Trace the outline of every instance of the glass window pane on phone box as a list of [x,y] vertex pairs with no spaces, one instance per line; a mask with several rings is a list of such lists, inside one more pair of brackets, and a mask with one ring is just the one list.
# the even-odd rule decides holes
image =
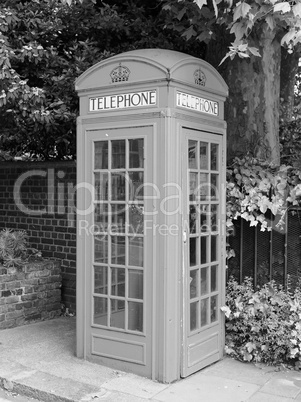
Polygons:
[[97,169],[108,169],[108,141],[97,141],[99,142],[95,142],[95,155],[94,168]]

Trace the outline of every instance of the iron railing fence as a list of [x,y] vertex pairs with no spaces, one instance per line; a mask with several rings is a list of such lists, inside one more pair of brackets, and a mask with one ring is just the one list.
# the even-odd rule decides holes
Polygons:
[[298,281],[301,280],[301,208],[290,208],[286,215],[286,224],[282,231],[276,227],[276,219],[272,223],[274,228],[270,231],[261,231],[259,226],[255,227],[250,227],[248,222],[242,219],[238,219],[235,223],[235,230],[233,235],[228,239],[230,246],[235,252],[235,256],[229,259],[228,264],[227,276],[228,278],[232,275],[241,283],[245,277],[252,277],[254,281],[254,286],[260,286],[272,280],[286,287],[289,279],[290,286],[294,288]]

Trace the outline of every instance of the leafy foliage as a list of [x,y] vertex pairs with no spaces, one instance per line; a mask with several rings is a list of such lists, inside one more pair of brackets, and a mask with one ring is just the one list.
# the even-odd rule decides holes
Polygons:
[[295,168],[301,170],[301,118],[296,119],[287,122],[283,120],[280,124],[280,130],[279,137],[280,135],[281,155],[281,162],[284,164],[290,164]]
[[61,0],[41,0],[37,1],[15,0],[2,0],[0,8],[0,146],[3,151],[8,151],[17,156],[27,156],[32,159],[62,159],[75,157],[76,119],[78,112],[78,98],[74,88],[74,82],[76,78],[94,64],[117,53],[137,48],[161,47],[194,53],[200,55],[203,45],[193,46],[177,33],[165,32],[163,18],[159,6],[160,0],[140,1],[125,1],[118,4],[114,1],[105,2],[87,0],[80,2],[74,0],[70,6]]
[[169,12],[170,17],[166,27],[180,31],[184,37],[189,38],[194,37],[198,40],[207,42],[211,39],[216,39],[217,26],[224,26],[234,40],[229,46],[229,50],[222,62],[228,57],[232,59],[237,55],[242,58],[246,58],[252,55],[259,56],[260,39],[267,35],[279,36],[281,39],[281,44],[287,47],[289,52],[292,52],[293,47],[301,41],[301,1],[299,0],[292,2],[280,0],[259,0],[253,1],[213,0],[209,2],[206,0],[165,0],[164,8]]
[[226,317],[226,353],[240,360],[247,361],[263,362],[270,364],[275,364],[286,363],[295,364],[296,368],[301,368],[301,292],[299,285],[294,292],[286,291],[282,288],[277,288],[273,282],[267,284],[255,291],[253,287],[251,278],[246,278],[243,284],[239,285],[232,277],[227,284],[226,305],[221,308]]
[[256,226],[260,224],[261,230],[271,230],[272,223],[270,218],[273,216],[277,218],[276,226],[281,229],[283,227],[285,214],[289,205],[300,205],[301,201],[301,170],[288,165],[274,166],[268,162],[259,160],[251,156],[247,156],[243,158],[235,158],[232,164],[227,170],[227,226],[230,231],[232,228],[233,220],[240,217],[250,222],[250,226]]
[[28,262],[29,257],[41,257],[41,254],[36,249],[28,247],[28,240],[27,233],[21,230],[19,231],[15,231],[11,229],[4,229],[0,234],[0,260],[2,264],[6,267],[10,267],[21,266]]

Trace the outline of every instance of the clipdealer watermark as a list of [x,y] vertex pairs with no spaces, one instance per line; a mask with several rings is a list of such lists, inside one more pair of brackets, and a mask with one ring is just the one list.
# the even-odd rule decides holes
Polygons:
[[[80,235],[91,236],[96,235],[98,239],[102,239],[109,235],[114,236],[124,236],[126,233],[129,238],[133,238],[150,232],[152,236],[179,236],[183,235],[183,232],[189,233],[191,230],[191,226],[190,222],[186,221],[179,225],[175,223],[167,224],[166,223],[160,224],[156,223],[152,220],[148,219],[144,220],[142,224],[136,226],[128,224],[123,226],[117,225],[116,224],[100,225],[90,224],[89,220],[80,219],[78,229]],[[223,220],[219,220],[215,223],[211,224],[203,224],[200,228],[200,233],[212,233],[225,234],[225,226]]]
[[[183,189],[176,183],[165,183],[159,188],[155,183],[135,183],[128,175],[122,174],[129,194],[123,201],[113,199],[112,195],[99,195],[99,184],[94,186],[90,183],[84,182],[76,184],[68,178],[67,173],[62,170],[57,171],[53,168],[48,169],[34,169],[22,173],[15,182],[13,194],[15,204],[21,212],[27,215],[36,217],[55,216],[65,216],[68,227],[75,227],[77,218],[79,234],[109,233],[113,234],[122,233],[133,235],[150,230],[155,234],[166,235],[179,235],[183,228],[183,224],[156,224],[153,218],[159,214],[170,216],[177,214],[183,216],[183,206],[186,205],[188,218],[201,221],[201,216],[205,216],[200,230],[206,230],[208,220],[219,226],[218,231],[222,230],[223,224],[218,214],[225,213],[223,204],[219,201],[226,196],[226,188],[220,192],[213,184],[204,182],[189,191],[188,195],[183,193]],[[29,181],[43,183],[43,186],[31,195],[35,198],[34,206],[29,198],[24,198],[24,186],[29,187]],[[126,211],[133,210],[143,218],[138,224],[132,225]],[[91,224],[91,214],[95,214],[95,221],[99,220],[100,216],[107,221],[107,226],[99,227],[99,224]],[[83,192],[82,197],[86,200],[84,205],[76,206],[76,192]],[[214,211],[208,209],[213,200],[219,207]],[[117,217],[121,218],[125,227],[121,227],[115,223]],[[184,222],[184,227],[191,230],[191,222]],[[144,207],[147,203],[152,206],[148,210]],[[109,205],[119,206],[117,208],[108,207]],[[186,202],[187,195],[191,201]],[[108,208],[101,208],[104,204]]]

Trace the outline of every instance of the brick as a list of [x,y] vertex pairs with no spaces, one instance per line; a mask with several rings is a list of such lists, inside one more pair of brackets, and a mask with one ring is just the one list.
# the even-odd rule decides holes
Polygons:
[[61,290],[59,289],[55,289],[47,292],[47,297],[58,297],[56,298],[60,297],[61,293]]
[[41,241],[42,244],[54,244],[54,240],[49,238],[42,238]]
[[10,290],[5,290],[1,292],[1,297],[8,297],[12,295],[12,291]]
[[76,259],[76,253],[72,254],[67,254],[67,259],[73,261],[77,260]]
[[47,303],[48,302],[44,299],[38,299],[32,302],[32,307],[38,308],[42,310]]
[[22,272],[17,272],[15,276],[14,275],[14,280],[23,281],[24,279],[24,272],[20,271]]
[[11,277],[7,275],[1,275],[0,278],[0,283],[10,282],[14,280],[15,280],[16,276],[12,275]]
[[37,299],[37,294],[29,294],[27,295],[22,295],[21,298],[22,301],[35,300]]
[[61,226],[57,226],[56,229],[56,231],[61,232],[62,232],[66,233],[68,230],[68,228],[66,227]]
[[[20,299],[19,296],[9,296],[11,297],[7,297],[6,300],[6,304],[16,303],[19,302]],[[20,296],[23,297],[25,296]]]
[[22,295],[24,293],[24,289],[22,288],[18,288],[20,289],[16,289],[13,291],[15,295]]
[[24,282],[25,287],[26,285],[30,286],[37,285],[39,283],[39,279],[37,278],[34,278],[30,279],[25,279]]
[[50,279],[51,281],[50,277],[41,277],[43,278],[39,278],[39,284],[47,284],[49,281]]
[[26,273],[25,276],[26,279],[32,279],[36,277],[36,272],[28,272],[30,273]]
[[37,271],[37,269],[38,265],[33,263],[34,264],[26,264],[24,268],[24,270],[27,274],[29,272],[33,272]]
[[72,272],[69,272],[63,275],[63,283],[68,282],[66,283],[72,282],[76,280],[76,271],[73,270]]
[[57,282],[61,282],[61,276],[59,275],[52,275],[49,279],[49,283]]
[[24,316],[28,317],[26,316],[37,314],[39,312],[37,308],[35,307],[31,307],[33,308],[26,309],[24,312]]
[[16,318],[15,323],[16,326],[19,326],[24,324],[25,322],[25,317],[18,317],[20,318]]
[[7,270],[7,275],[13,275],[18,271],[16,267],[9,267]]
[[69,274],[74,274],[75,276],[76,270],[73,268],[75,267],[66,267],[66,273]]
[[57,304],[51,304],[46,306],[46,310],[49,312],[55,310],[59,310],[60,308],[60,303],[59,305]]
[[25,286],[25,291],[24,292],[25,294],[29,294],[33,293],[33,288],[34,290],[33,286]]
[[44,284],[40,284],[35,286],[34,285],[33,292],[37,293],[38,292],[42,292],[46,290],[48,285]]
[[[65,239],[61,239],[60,241],[60,239],[56,239],[55,241],[55,245],[57,246],[66,247],[66,241]],[[59,251],[58,249],[57,251]]]
[[13,319],[20,317],[24,315],[24,311],[22,310],[17,310],[13,312],[7,312],[5,316],[6,320]]
[[42,311],[41,314],[41,319],[46,320],[44,319],[49,319],[50,318],[49,314],[50,313],[46,311]]
[[29,321],[40,320],[41,318],[41,313],[37,313],[39,314],[36,314],[29,316],[25,318],[25,321]]
[[39,299],[43,299],[47,297],[48,297],[48,292],[44,291],[46,292],[40,292],[37,294],[38,298]]
[[50,276],[51,272],[50,270],[46,269],[39,271],[36,272],[37,276],[37,277],[41,278],[39,277],[46,277]]
[[15,326],[16,321],[13,319],[11,320],[6,320],[0,323],[0,329],[4,329],[11,328],[14,326]]
[[5,314],[1,314],[0,317],[0,322],[3,322],[4,321],[6,317]]
[[16,307],[17,303],[10,303],[12,304],[7,304],[7,312],[11,312],[16,310]]
[[0,306],[0,313],[6,313],[8,310],[8,305],[4,305]]
[[11,282],[7,282],[6,285],[6,289],[15,289],[20,287],[21,286],[21,282],[19,281],[13,281]]
[[61,289],[62,284],[60,283],[62,282],[55,282],[47,284],[47,288],[50,290],[59,289]]

